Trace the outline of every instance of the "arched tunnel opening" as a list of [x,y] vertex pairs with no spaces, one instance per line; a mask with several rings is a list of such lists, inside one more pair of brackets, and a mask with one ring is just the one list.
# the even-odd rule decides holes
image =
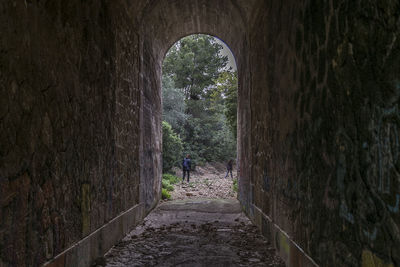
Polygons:
[[176,200],[175,199],[204,197],[211,198],[235,198],[237,190],[237,94],[238,83],[236,62],[230,49],[223,41],[212,36],[203,34],[194,34],[182,38],[175,42],[165,55],[162,65],[162,81],[161,85],[162,97],[162,199]]
[[240,166],[239,199],[242,208],[264,235],[271,240],[288,266],[398,266],[400,262],[400,189],[398,145],[400,79],[400,5],[398,1],[379,2],[366,0],[346,1],[211,0],[56,1],[7,1],[0,4],[0,149],[0,266],[87,266],[143,220],[159,201],[161,189],[161,65],[164,54],[175,41],[189,34],[204,33],[219,37],[228,43],[236,57],[239,77],[238,100],[238,158]]

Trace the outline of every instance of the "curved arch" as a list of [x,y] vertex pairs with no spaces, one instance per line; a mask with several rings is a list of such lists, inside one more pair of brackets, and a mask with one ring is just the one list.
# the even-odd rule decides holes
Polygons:
[[[244,14],[248,14],[249,9],[261,0],[150,0],[140,18],[139,31],[140,69],[139,86],[141,90],[140,102],[141,107],[140,111],[141,145],[141,151],[153,151],[141,158],[141,181],[147,189],[141,197],[145,200],[146,208],[151,209],[155,204],[154,200],[160,189],[161,173],[160,169],[151,168],[149,164],[161,162],[161,143],[153,140],[162,140],[161,126],[161,80],[162,64],[165,54],[172,45],[184,36],[201,33],[215,36],[227,44],[235,58],[238,74],[238,92],[245,92],[249,84],[247,67],[250,54],[245,50],[248,46],[248,28]],[[249,117],[248,97],[243,100],[239,100],[239,109],[246,113],[238,115],[238,125],[244,120],[243,116]],[[241,159],[242,150],[242,130],[238,128],[238,154]],[[146,179],[146,177],[155,177],[155,179]],[[246,173],[242,171],[241,175]]]
[[175,0],[153,0],[148,3],[142,16],[140,22],[142,36],[149,40],[149,44],[152,48],[152,54],[156,56],[158,61],[163,59],[165,54],[174,43],[183,37],[188,35],[201,33],[214,36],[224,41],[235,56],[236,61],[239,61],[238,53],[245,37],[245,17],[243,12],[240,7],[231,0],[221,0],[217,1],[205,0],[193,0],[189,1]]

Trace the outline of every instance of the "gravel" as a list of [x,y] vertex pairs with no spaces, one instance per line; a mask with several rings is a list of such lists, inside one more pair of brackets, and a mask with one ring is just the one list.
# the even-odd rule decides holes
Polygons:
[[[269,242],[240,210],[240,205],[236,200],[237,194],[233,189],[233,181],[230,177],[225,179],[225,168],[221,163],[197,168],[196,172],[191,173],[190,183],[185,182],[173,185],[175,189],[171,193],[171,200],[162,202],[146,219],[103,257],[98,258],[93,266],[106,266],[110,267],[131,266],[185,266],[189,267],[202,266],[272,266],[281,267],[285,266],[284,262],[278,257],[273,247]],[[217,205],[226,205],[222,209]],[[181,170],[176,170],[179,177]],[[234,170],[234,180],[237,174]]]
[[[199,198],[222,199],[228,199],[237,198],[237,193],[233,189],[233,181],[237,176],[236,170],[233,171],[233,180],[231,177],[225,178],[225,167],[221,164],[215,163],[217,164],[208,164],[202,167],[197,167],[195,171],[191,172],[189,183],[185,179],[185,182],[176,184],[174,186],[174,191],[171,192],[171,200],[184,199]],[[175,173],[180,178],[182,175],[180,170],[175,169]]]

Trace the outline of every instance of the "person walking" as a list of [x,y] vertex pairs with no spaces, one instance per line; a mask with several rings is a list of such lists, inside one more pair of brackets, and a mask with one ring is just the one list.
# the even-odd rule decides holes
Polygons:
[[232,180],[233,178],[232,172],[233,166],[233,161],[234,160],[230,159],[227,164],[226,166],[227,170],[227,172],[225,178],[227,178],[229,173],[230,173]]
[[191,166],[191,161],[190,156],[189,154],[185,156],[187,157],[183,159],[182,165],[183,173],[182,182],[184,182],[185,178],[185,174],[187,174],[187,182],[189,182]]

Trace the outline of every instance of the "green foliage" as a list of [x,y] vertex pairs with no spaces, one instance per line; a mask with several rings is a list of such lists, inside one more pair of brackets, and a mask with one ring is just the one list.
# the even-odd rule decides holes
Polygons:
[[196,158],[200,161],[212,162],[225,161],[229,158],[235,157],[236,140],[233,136],[227,124],[221,106],[219,112],[203,112],[204,117],[193,118],[186,123],[185,126],[186,133],[184,137],[184,148],[188,153],[192,155],[192,158]]
[[223,99],[224,109],[224,113],[227,119],[228,123],[233,135],[234,135],[235,139],[237,138],[237,97],[238,85],[237,72],[224,71],[226,72],[221,73],[216,82],[216,89],[212,95],[212,99]]
[[166,189],[168,191],[173,191],[174,189],[174,188],[170,183],[168,180],[162,180],[162,188]]
[[184,124],[188,117],[188,114],[185,113],[186,107],[185,96],[182,90],[175,87],[173,80],[169,76],[163,75],[162,78],[162,85],[163,107],[163,121],[167,122],[171,125],[175,132],[179,134],[183,132],[182,128]]
[[233,179],[233,191],[237,193],[238,191],[238,180],[237,179]]
[[[179,134],[183,143],[183,153],[179,154],[179,159],[167,160],[164,172],[175,165],[179,166],[185,154],[190,154],[192,159],[192,169],[206,162],[219,162],[236,157],[236,123],[237,74],[223,70],[227,63],[227,57],[220,54],[222,46],[215,41],[213,37],[204,35],[192,35],[182,39],[173,46],[167,54],[163,64],[163,101],[164,119],[170,123],[174,131]],[[171,155],[163,150],[166,157]]]
[[171,125],[163,120],[162,124],[163,140],[163,172],[166,172],[170,170],[174,166],[179,166],[179,161],[182,154],[182,141],[178,135],[173,131]]
[[168,181],[171,185],[172,183],[172,185],[177,183],[180,182],[181,178],[178,177],[174,175],[170,174],[163,174],[162,179]]
[[171,174],[163,174],[162,181],[162,199],[170,199],[171,197],[170,193],[169,192],[174,190],[174,188],[173,184],[175,184],[179,182],[180,180],[180,178]]
[[162,188],[162,199],[167,200],[171,199],[171,196],[169,192],[164,188]]
[[165,58],[163,64],[163,73],[166,75],[171,77],[174,82],[176,87],[182,89],[187,99],[192,99],[197,100],[203,93],[204,89],[213,84],[214,80],[218,77],[220,71],[226,66],[228,59],[226,56],[221,56],[220,53],[222,46],[216,42],[213,37],[207,35],[197,34],[185,37],[180,40],[170,49]]

